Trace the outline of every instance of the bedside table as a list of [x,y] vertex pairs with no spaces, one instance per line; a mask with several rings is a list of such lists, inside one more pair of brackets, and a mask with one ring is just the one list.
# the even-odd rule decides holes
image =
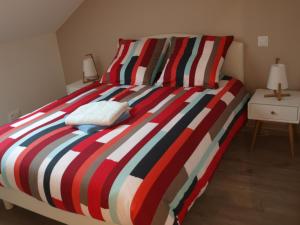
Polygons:
[[251,150],[253,150],[256,142],[257,136],[261,128],[263,121],[268,121],[275,122],[284,123],[288,124],[289,136],[290,145],[290,149],[292,157],[294,156],[294,130],[299,123],[300,119],[300,91],[287,91],[292,95],[289,97],[284,97],[280,102],[275,98],[265,98],[264,95],[270,93],[270,90],[258,89],[252,97],[248,104],[248,118],[256,121],[254,133],[251,146]]
[[66,86],[66,90],[68,95],[82,88],[91,84],[92,82],[85,83],[84,84],[82,80],[79,80]]

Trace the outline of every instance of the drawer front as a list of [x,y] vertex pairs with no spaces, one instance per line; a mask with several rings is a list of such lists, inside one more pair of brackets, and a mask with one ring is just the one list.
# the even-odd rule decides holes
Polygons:
[[257,119],[273,121],[284,122],[294,122],[294,123],[298,122],[298,108],[296,107],[287,107],[281,106],[265,105],[253,104],[249,104],[249,108],[248,113],[249,119]]

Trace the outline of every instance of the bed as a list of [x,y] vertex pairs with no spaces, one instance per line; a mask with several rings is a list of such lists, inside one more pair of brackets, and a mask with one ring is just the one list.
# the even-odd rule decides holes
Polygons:
[[[181,224],[186,214],[194,202],[205,190],[220,160],[234,137],[246,120],[246,106],[249,96],[243,84],[244,77],[243,66],[243,44],[235,41],[230,48],[222,72],[231,76],[225,76],[217,89],[147,86],[113,85],[94,83],[22,117],[13,123],[0,127],[0,198],[5,201],[6,208],[10,208],[14,204],[69,225],[82,224],[90,225],[97,224]],[[84,103],[101,100],[128,101],[132,108],[130,112],[132,116],[118,125],[105,129],[93,134],[87,134],[64,124],[64,117]]]

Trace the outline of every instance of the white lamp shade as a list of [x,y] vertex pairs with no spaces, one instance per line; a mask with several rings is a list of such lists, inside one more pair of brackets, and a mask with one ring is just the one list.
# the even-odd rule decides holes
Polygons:
[[286,68],[284,64],[275,64],[271,66],[269,77],[267,85],[267,88],[272,90],[276,90],[278,89],[278,85],[280,82],[281,86],[281,89],[286,89],[288,88],[288,84],[287,77]]
[[95,64],[93,59],[91,55],[87,55],[83,60],[83,69],[84,77],[88,79],[93,79],[97,78],[98,74],[96,70]]

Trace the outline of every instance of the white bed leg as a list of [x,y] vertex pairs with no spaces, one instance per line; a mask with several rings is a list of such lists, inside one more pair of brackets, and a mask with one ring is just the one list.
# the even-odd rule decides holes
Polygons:
[[4,207],[6,210],[10,210],[13,209],[14,205],[9,202],[3,200]]

